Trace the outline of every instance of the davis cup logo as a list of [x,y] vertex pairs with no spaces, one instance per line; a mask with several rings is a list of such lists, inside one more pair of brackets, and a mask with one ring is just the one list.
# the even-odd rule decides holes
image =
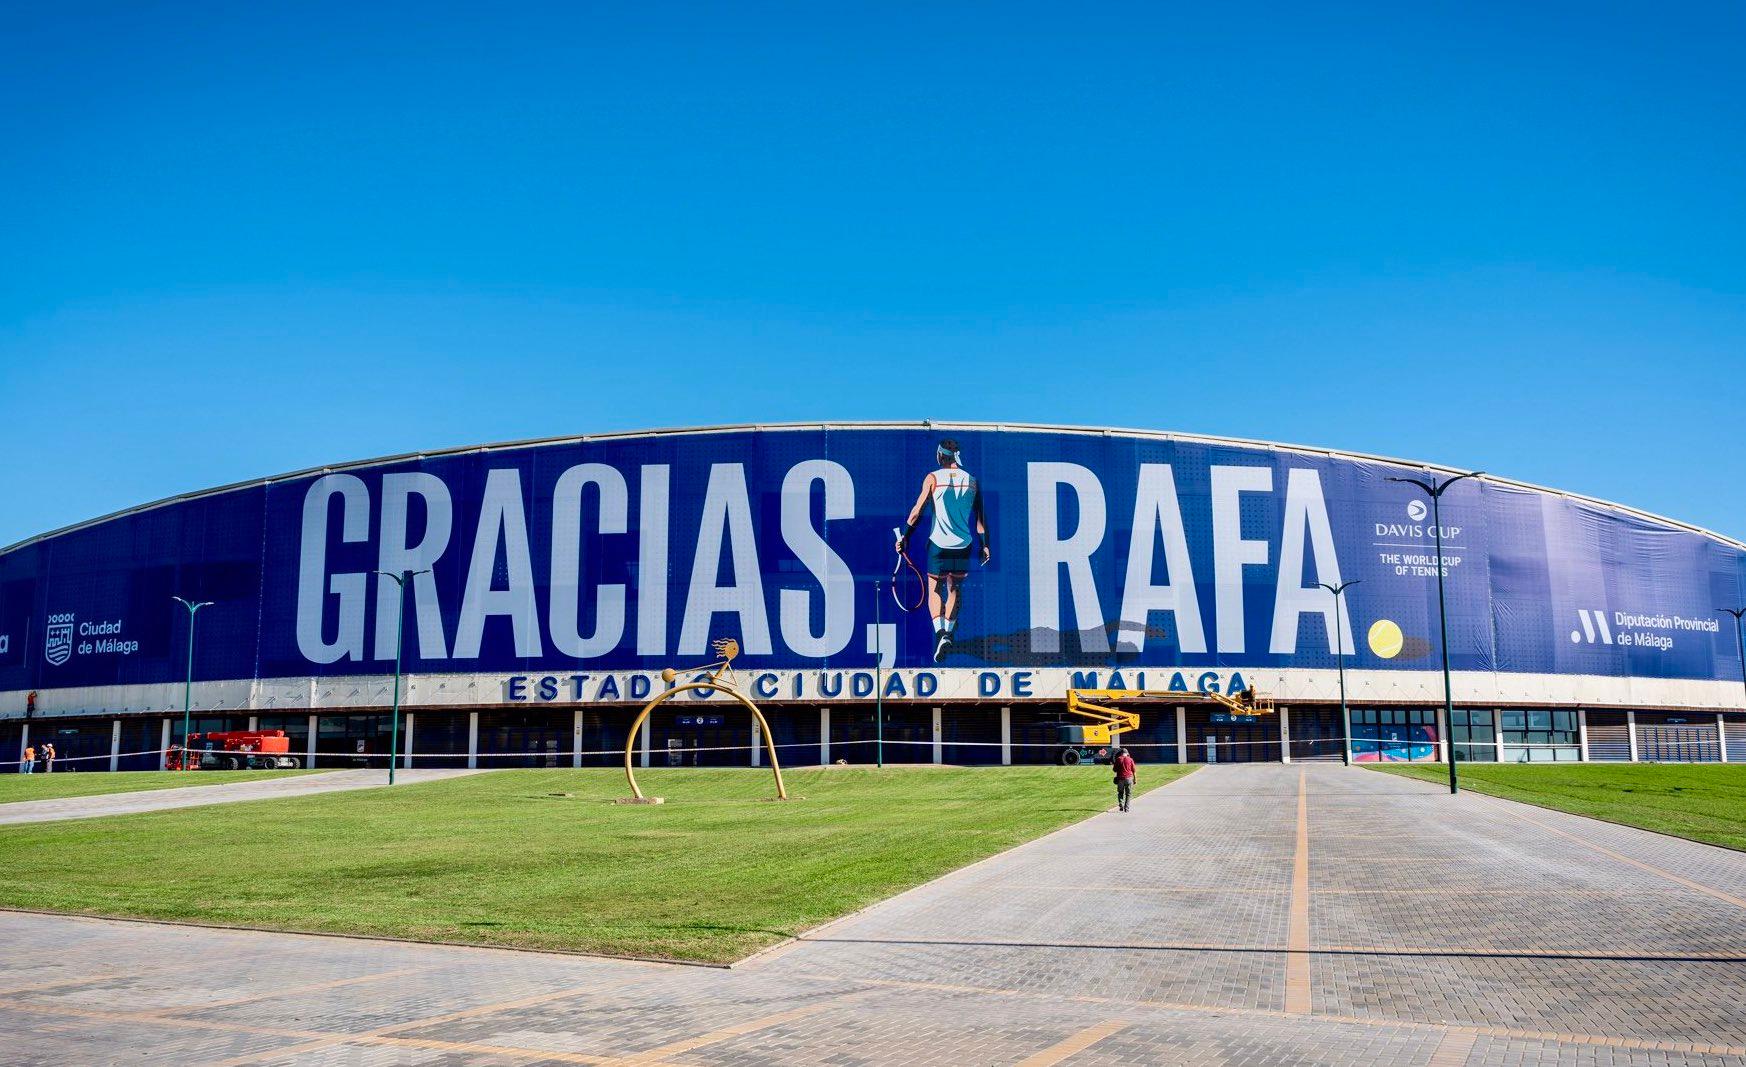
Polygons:
[[74,624],[72,615],[50,616],[50,623],[47,627],[44,650],[45,657],[50,664],[56,666],[64,665],[71,657],[73,650]]
[[1417,522],[1422,521],[1427,517],[1428,510],[1424,502],[1420,500],[1412,500],[1407,505],[1407,514],[1410,520]]

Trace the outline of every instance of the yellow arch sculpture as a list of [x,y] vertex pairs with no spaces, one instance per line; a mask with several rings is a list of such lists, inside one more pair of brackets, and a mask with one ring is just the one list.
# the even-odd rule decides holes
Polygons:
[[[632,802],[652,802],[642,792],[635,777],[632,764],[632,753],[640,731],[655,707],[683,692],[710,689],[722,691],[747,708],[759,724],[774,775],[779,800],[788,800],[770,727],[758,706],[726,676],[731,675],[731,661],[739,652],[738,642],[730,637],[714,641],[712,648],[721,659],[702,668],[709,671],[708,681],[684,684],[668,689],[645,704],[630,728],[624,755],[624,769],[633,794]],[[676,670],[669,668],[662,671],[662,679],[670,684],[677,676]]]

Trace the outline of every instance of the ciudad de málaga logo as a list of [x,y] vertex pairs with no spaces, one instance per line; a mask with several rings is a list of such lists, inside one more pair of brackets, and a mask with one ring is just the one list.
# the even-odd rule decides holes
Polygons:
[[48,663],[57,667],[66,664],[74,654],[131,655],[139,651],[139,641],[119,638],[124,625],[121,619],[79,623],[73,613],[50,614],[45,634],[44,655]]

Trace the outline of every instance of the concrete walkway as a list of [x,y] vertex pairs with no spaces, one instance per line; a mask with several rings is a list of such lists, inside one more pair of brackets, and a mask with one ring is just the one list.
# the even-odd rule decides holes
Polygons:
[[[293,775],[274,779],[30,801],[0,804],[0,825],[45,822],[154,811],[255,800],[304,796],[330,792],[373,788],[387,785],[387,770],[358,769]],[[434,769],[397,771],[396,782],[413,783],[475,773],[471,770]]]
[[1358,769],[1266,765],[1209,767],[1137,801],[1133,815],[1106,814],[936,881],[726,971],[575,957],[12,914],[0,915],[0,1022],[10,1063],[125,1062],[257,1064],[1056,1064],[1746,1064],[1746,855],[1685,842]]

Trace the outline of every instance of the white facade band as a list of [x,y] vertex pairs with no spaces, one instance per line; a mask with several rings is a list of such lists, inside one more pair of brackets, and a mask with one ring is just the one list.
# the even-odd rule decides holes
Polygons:
[[[1272,669],[1241,671],[1164,667],[1124,671],[1048,668],[898,670],[885,672],[886,702],[1012,703],[1061,700],[1075,682],[1096,683],[1085,687],[1142,688],[1193,693],[1203,686],[1227,689],[1235,681],[1281,703],[1339,703],[1338,677],[1334,669]],[[1727,711],[1740,707],[1738,681],[1456,672],[1451,676],[1455,704],[1464,707],[1566,707]],[[579,687],[566,676],[487,674],[417,674],[403,676],[403,706],[425,709],[558,705],[638,707],[664,685],[655,672],[606,672]],[[391,676],[371,674],[317,679],[194,682],[193,698],[206,714],[283,714],[288,711],[332,712],[386,710],[392,706]],[[873,703],[871,664],[864,668],[794,671],[741,670],[753,698],[763,705]],[[182,684],[77,687],[42,692],[38,700],[37,719],[147,714],[180,715]],[[1436,671],[1346,671],[1349,706],[1441,707],[1443,699],[1442,675]],[[720,695],[700,692],[680,698],[688,704],[725,700]],[[0,703],[24,704],[25,692],[3,692]],[[534,682],[553,679],[548,700]]]

